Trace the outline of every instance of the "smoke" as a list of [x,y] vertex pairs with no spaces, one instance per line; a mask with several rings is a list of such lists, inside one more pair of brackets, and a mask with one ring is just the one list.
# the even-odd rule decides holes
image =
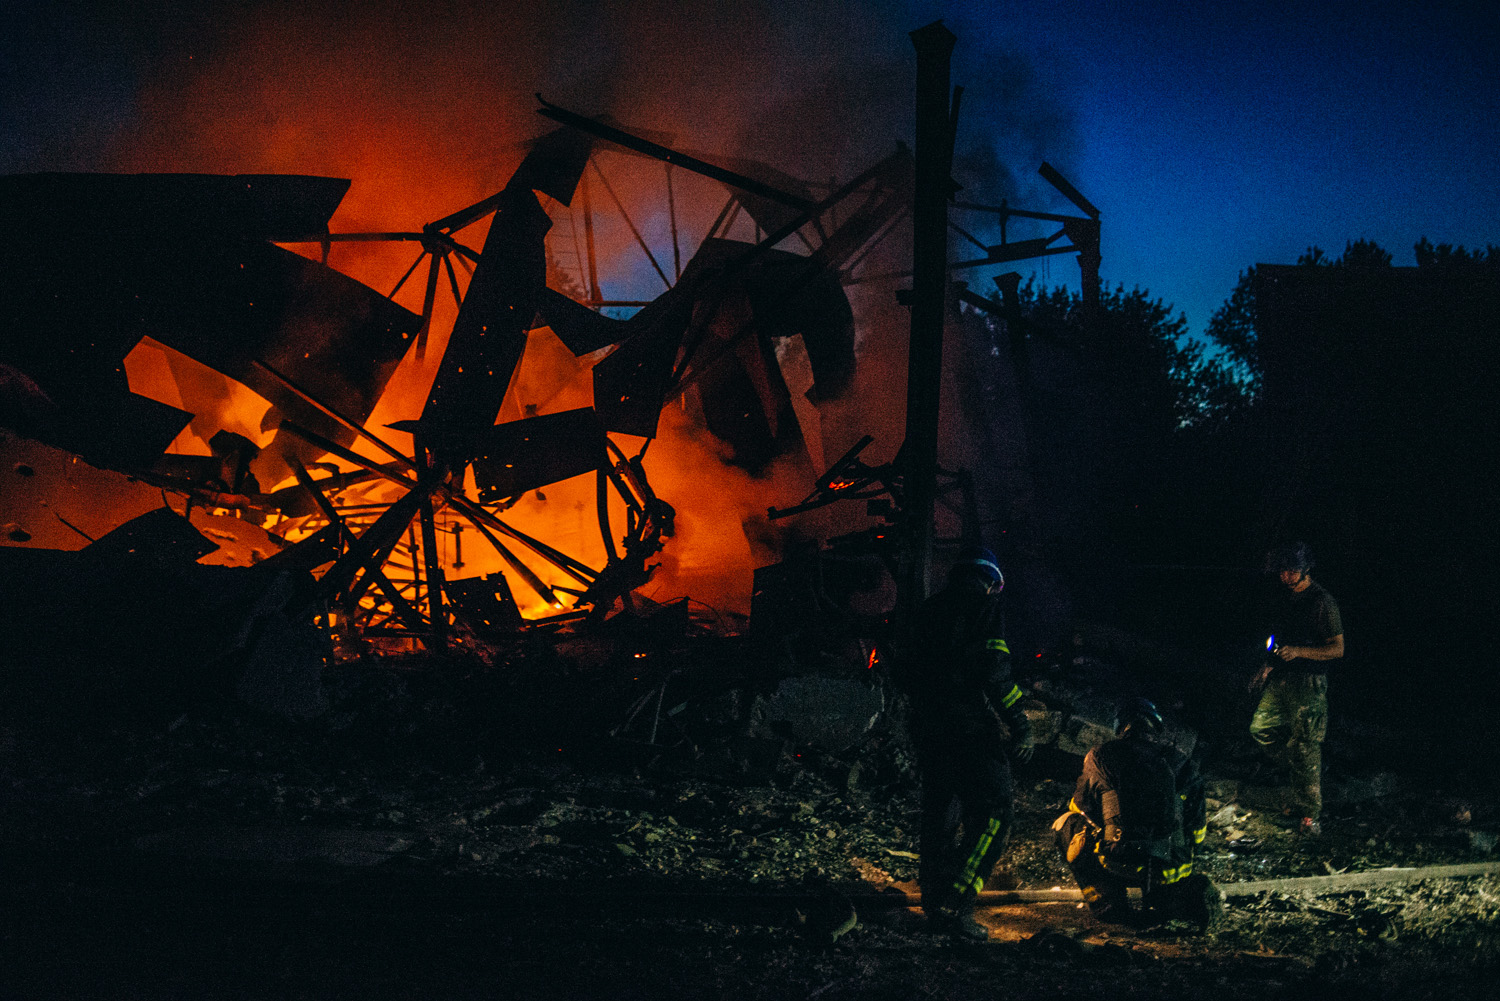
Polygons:
[[[816,183],[847,179],[913,135],[914,56],[906,33],[946,13],[939,5],[832,0],[823,4],[649,0],[621,3],[558,0],[546,3],[340,1],[212,5],[169,3],[126,12],[113,5],[51,2],[20,13],[3,53],[15,68],[5,97],[0,167],[10,170],[67,170],[303,173],[351,178],[354,183],[333,221],[334,231],[413,230],[502,188],[533,138],[556,126],[536,113],[535,93],[575,110],[669,135],[678,148],[753,158]],[[1038,193],[1030,180],[1043,156],[1066,171],[1076,145],[1069,116],[1036,66],[988,23],[956,6],[947,23],[959,36],[952,79],[965,90],[954,169],[965,198],[1023,200]],[[688,583],[701,569],[688,544],[717,537],[719,520],[751,518],[769,503],[794,503],[806,489],[783,470],[759,482],[718,462],[713,446],[678,418],[669,420],[648,464],[664,498],[680,506],[681,537],[662,578]],[[901,443],[907,318],[888,283],[854,288],[861,369],[846,397],[823,407],[824,453],[832,461],[866,431],[878,437],[864,459],[886,462]],[[617,155],[605,168],[649,244],[669,248],[660,164]],[[427,361],[403,363],[369,426],[414,416],[457,310],[442,278]],[[606,297],[649,298],[664,287],[624,226],[596,233]],[[336,244],[330,264],[386,293],[417,256],[414,244]],[[724,190],[678,171],[674,191],[686,258],[723,202]],[[900,269],[909,261],[898,230],[895,241],[865,265],[871,271]],[[564,212],[554,211],[553,253],[573,245]],[[425,268],[409,280],[398,301],[418,310]],[[674,448],[687,458],[679,474],[656,468]],[[698,502],[681,503],[671,490],[692,481]],[[460,235],[471,247],[482,245],[484,222]],[[591,187],[596,212],[610,209],[601,184]],[[742,561],[755,558],[748,541],[730,540]],[[702,489],[708,476],[729,477],[727,490]],[[723,599],[733,606],[748,587],[739,581]],[[524,396],[540,402],[548,392],[526,383]],[[979,218],[970,231],[996,238]]]
[[535,92],[589,114],[611,113],[625,123],[674,132],[684,145],[759,158],[810,179],[849,175],[912,134],[913,58],[907,32],[939,16],[960,36],[954,57],[954,83],[966,86],[958,156],[963,184],[988,198],[1026,195],[1008,171],[1029,175],[1042,154],[1066,170],[1074,145],[1070,117],[1021,45],[967,6],[838,0],[816,5],[659,0],[612,3],[569,0],[532,4],[336,0],[316,3],[107,5],[54,0],[13,6],[2,50],[10,69],[4,95],[4,170],[76,169],[322,172],[357,178],[348,221],[367,205],[384,221],[422,221],[430,203],[490,193],[519,157],[519,144],[551,126],[535,114]]

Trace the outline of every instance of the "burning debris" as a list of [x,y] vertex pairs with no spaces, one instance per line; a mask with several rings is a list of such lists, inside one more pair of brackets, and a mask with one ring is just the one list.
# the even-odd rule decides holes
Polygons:
[[[899,152],[825,197],[789,191],[545,104],[542,111],[570,126],[538,140],[502,192],[411,234],[330,234],[326,225],[349,182],[295,176],[31,175],[3,179],[7,223],[52,234],[39,248],[6,251],[3,422],[20,435],[185,498],[185,506],[227,511],[268,530],[284,561],[318,571],[312,602],[342,648],[489,643],[520,626],[567,624],[629,609],[675,525],[674,510],[649,486],[643,462],[665,403],[692,391],[706,429],[728,444],[736,463],[759,472],[777,455],[804,450],[797,409],[780,366],[777,346],[794,337],[811,368],[808,402],[838,395],[853,372],[853,317],[840,285],[841,270],[879,238],[905,204],[909,160]],[[724,181],[732,193],[711,233],[666,292],[626,320],[613,320],[547,286],[549,218],[537,195],[569,206],[597,147],[608,142]],[[430,262],[424,310],[420,317],[325,266],[274,245],[310,239],[324,245],[351,239],[415,239]],[[576,357],[592,357],[593,406],[504,415],[502,407],[536,325],[545,323]],[[427,350],[436,284],[445,267],[460,308],[419,417],[387,424],[414,442],[405,452],[366,425],[401,358]],[[506,513],[528,495],[592,475],[602,566],[522,530]],[[207,433],[209,455],[162,454],[190,423],[208,416],[158,402],[127,387],[126,370],[145,371],[148,357],[195,406],[224,407],[231,380],[267,406],[251,436],[223,429]],[[727,238],[742,209],[769,235],[752,244]],[[454,234],[486,217],[493,219],[481,252],[462,245]],[[818,239],[807,257],[772,249],[792,234]],[[452,265],[456,256],[473,274],[463,295]],[[633,457],[610,434],[645,439]],[[590,306],[603,305],[590,256]],[[6,527],[12,542],[30,541],[19,519]]]
[[[785,461],[811,476],[823,455],[816,406],[846,391],[855,368],[855,319],[843,286],[910,209],[914,161],[903,147],[846,182],[819,190],[753,161],[708,159],[542,101],[541,113],[565,126],[536,140],[502,191],[411,233],[331,233],[327,225],[350,182],[292,175],[24,175],[0,179],[7,223],[50,235],[39,247],[6,250],[3,419],[21,450],[54,447],[126,479],[108,482],[115,493],[176,495],[183,523],[206,511],[233,516],[264,541],[248,557],[304,576],[288,620],[314,621],[327,632],[334,656],[457,645],[481,652],[522,629],[565,630],[645,609],[641,588],[653,579],[680,519],[648,481],[645,459],[669,403],[677,402],[752,475]],[[673,214],[673,278],[668,278],[597,162],[604,148],[665,162],[670,170],[691,171],[726,186],[729,196],[700,246],[683,265]],[[858,461],[868,436],[821,477],[802,505],[769,511],[773,520],[852,496],[867,499],[884,527],[845,547],[879,559],[891,584],[909,562],[896,542],[909,482],[896,464],[868,468]],[[625,320],[606,316],[592,248],[590,167],[668,288]],[[391,294],[428,262],[420,316],[326,266],[332,244],[375,240],[418,243],[421,252]],[[438,285],[445,272],[458,310],[418,416],[369,427],[398,366],[429,351]],[[583,303],[549,285],[552,219],[540,198],[567,209],[581,190],[589,248]],[[527,404],[512,393],[538,338],[549,332],[571,356],[569,378],[593,383],[585,394],[555,386]],[[36,494],[6,522],[9,541],[28,543],[49,502]],[[839,643],[876,634],[890,601],[843,622]],[[482,250],[460,242],[463,230],[489,219]],[[1001,245],[985,261],[1013,260],[1038,248]],[[956,474],[968,518],[977,510],[966,474]],[[753,222],[754,242],[730,237],[740,215]],[[579,537],[586,508],[596,511],[597,539]],[[282,248],[316,243],[321,263]],[[55,520],[89,541],[94,537],[54,508]],[[209,454],[183,451],[188,427]],[[794,236],[808,253],[777,249]],[[472,275],[462,292],[454,260]],[[140,621],[166,628],[170,618],[146,615]],[[579,516],[552,516],[565,503]]]

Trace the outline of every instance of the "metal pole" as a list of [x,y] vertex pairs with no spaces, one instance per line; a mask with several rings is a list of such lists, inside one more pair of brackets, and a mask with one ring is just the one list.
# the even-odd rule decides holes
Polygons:
[[431,251],[431,258],[424,296],[422,312],[422,322],[418,332],[416,346],[416,356],[418,360],[424,360],[433,314],[436,290],[440,268],[439,255],[436,251]]
[[681,257],[674,194],[672,180],[672,164],[667,163],[665,167],[669,214],[674,256],[674,280],[681,280]]
[[938,20],[910,34],[917,57],[913,262],[904,471],[907,563],[901,589],[900,609],[909,614],[927,596],[930,578],[936,491],[938,430],[947,270],[947,204],[951,194],[951,164],[954,128],[953,102],[950,93],[950,62],[956,36]]
[[591,304],[597,309],[602,298],[598,277],[593,222],[593,216],[590,197],[589,183],[586,174],[580,177],[580,186],[579,191],[582,201],[587,259],[588,291]]
[[446,628],[447,624],[443,607],[443,593],[444,575],[437,545],[435,520],[430,495],[426,495],[420,502],[421,537],[428,590],[428,618],[431,626],[433,645],[440,650],[446,645]]

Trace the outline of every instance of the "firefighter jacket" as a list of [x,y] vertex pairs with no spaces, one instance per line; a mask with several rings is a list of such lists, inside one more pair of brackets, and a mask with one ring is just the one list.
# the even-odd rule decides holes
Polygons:
[[1012,679],[1010,649],[1001,634],[1000,600],[979,583],[958,578],[926,600],[920,608],[910,635],[898,678],[911,700],[911,731],[920,751],[998,754],[1006,743],[999,716],[1003,716],[1012,738],[1018,740],[1030,732],[1030,724],[1019,704],[1023,693]]
[[1090,846],[1106,870],[1130,880],[1160,884],[1173,883],[1192,873],[1193,848],[1202,842],[1206,833],[1206,808],[1201,778],[1193,760],[1172,746],[1159,744],[1142,735],[1128,734],[1123,738],[1098,745],[1088,752],[1069,809],[1083,815],[1090,825]]

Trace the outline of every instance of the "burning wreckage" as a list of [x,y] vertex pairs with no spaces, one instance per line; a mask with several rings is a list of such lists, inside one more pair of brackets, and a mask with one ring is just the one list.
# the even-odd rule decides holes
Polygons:
[[[322,711],[321,668],[330,657],[455,646],[482,653],[528,632],[565,645],[622,620],[648,645],[692,628],[686,599],[666,610],[638,594],[674,531],[674,509],[648,483],[643,457],[657,436],[663,407],[693,388],[702,423],[751,474],[794,452],[811,474],[798,407],[838,396],[855,372],[855,320],[843,283],[912,209],[915,162],[904,146],[841,186],[816,189],[753,161],[711,161],[543,102],[541,112],[564,126],[537,139],[501,192],[410,233],[332,233],[327,226],[351,182],[302,175],[23,175],[0,178],[0,211],[13,231],[40,235],[3,250],[0,411],[11,480],[35,479],[37,488],[7,504],[3,615],[11,667],[41,684],[68,677],[163,694],[230,690],[254,706],[300,719]],[[864,500],[880,525],[756,572],[751,624],[784,648],[828,642],[828,605],[842,659],[863,667],[907,557],[897,542],[904,498],[902,460],[876,467],[861,462],[868,435],[817,479],[805,502],[768,513],[773,520],[848,498]],[[593,158],[603,148],[661,161],[678,168],[721,182],[730,194],[695,254],[682,266],[674,214],[671,281]],[[590,165],[668,290],[649,302],[612,303],[599,293],[586,172]],[[601,566],[519,527],[507,514],[523,495],[592,474]],[[159,496],[161,504],[94,539],[47,505],[79,460]],[[443,273],[459,310],[418,416],[384,425],[411,438],[408,452],[367,426],[403,357],[425,354]],[[592,406],[505,405],[532,331],[546,326],[591,375]],[[548,285],[550,216],[538,194],[569,207],[581,190],[589,252],[583,303]],[[388,297],[327,266],[332,243],[376,240],[418,243],[421,252]],[[230,429],[204,430],[211,455],[167,451],[198,414],[247,389],[265,403],[261,445]],[[1035,240],[986,248],[985,264],[1097,246],[1097,212],[1047,166],[1043,174],[1092,216],[1085,220],[1001,208],[1001,213],[1062,221],[1076,248]],[[144,344],[162,352],[184,405],[180,408],[131,391],[127,357]],[[76,551],[26,546],[37,522],[56,520],[89,542]],[[777,358],[795,338],[812,385],[794,394]],[[789,719],[835,698],[813,684],[785,693]],[[428,267],[421,315],[393,300],[424,261]],[[499,557],[495,572],[463,572],[466,540],[472,569],[478,545]],[[881,711],[879,694],[841,703],[857,722]],[[493,217],[479,252],[459,241],[463,229]],[[940,474],[939,491],[973,492],[967,473]],[[728,238],[741,212],[754,222],[754,242]],[[626,320],[602,314],[608,304],[640,307]],[[661,718],[665,679],[656,687],[651,739]],[[321,261],[280,245],[321,244]],[[621,728],[633,725],[652,695],[634,705]],[[610,433],[643,442],[628,455]],[[225,546],[221,566],[198,562]],[[807,253],[777,249],[794,236]],[[471,275],[462,293],[454,259]]]
[[[299,674],[289,663],[322,661],[332,636],[342,649],[477,646],[523,629],[559,629],[638,607],[656,555],[674,532],[674,511],[648,484],[642,461],[665,404],[696,385],[706,428],[732,448],[735,463],[755,472],[802,441],[775,341],[799,334],[812,372],[811,401],[845,389],[854,369],[854,319],[839,276],[908,208],[911,158],[901,150],[821,199],[780,175],[775,186],[548,105],[565,126],[537,140],[504,189],[413,234],[331,234],[327,227],[350,182],[296,175],[21,175],[1,179],[0,211],[14,231],[46,235],[6,248],[0,422],[18,441],[40,444],[159,489],[164,504],[72,552],[24,547],[36,508],[7,525],[6,630],[16,666],[106,660],[196,670],[234,654],[242,696],[268,698]],[[601,315],[596,274],[588,306],[548,287],[546,235],[552,224],[538,193],[569,206],[596,149],[606,143],[723,181],[732,193],[705,241],[663,293],[626,320]],[[205,369],[241,384],[270,404],[261,429],[275,431],[264,448],[228,429],[211,435],[211,455],[166,454],[195,414],[130,391],[125,359],[142,341],[166,350],[181,385]],[[605,354],[592,368],[594,405],[496,421],[533,329],[545,325],[578,357]],[[593,565],[508,522],[505,511],[528,491],[592,473],[604,565]],[[443,269],[461,306],[419,417],[387,425],[412,437],[410,455],[364,427],[403,356],[425,350]],[[422,316],[326,265],[331,242],[368,239],[415,240],[429,264]],[[196,561],[219,547],[189,522],[193,508],[237,515],[246,536],[264,540],[243,567],[201,566]],[[504,572],[449,577],[469,539],[493,549]],[[743,210],[765,237],[754,244],[720,236]],[[480,252],[458,242],[461,229],[494,216]],[[322,263],[277,245],[313,240],[323,244]],[[644,439],[639,454],[627,455],[608,432]],[[795,233],[811,248],[805,256],[774,248]],[[21,456],[7,473],[32,478],[41,464]],[[453,258],[472,273],[461,295]]]

